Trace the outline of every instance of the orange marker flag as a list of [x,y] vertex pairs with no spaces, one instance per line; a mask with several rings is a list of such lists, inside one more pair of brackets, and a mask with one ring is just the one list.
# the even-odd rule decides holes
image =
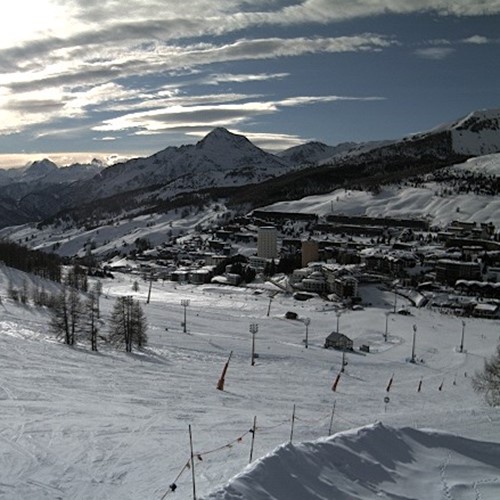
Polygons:
[[341,373],[340,371],[337,375],[332,387],[332,391],[335,392],[340,379]]
[[394,375],[393,373],[390,379],[386,388],[386,392],[389,392],[391,388],[393,381]]

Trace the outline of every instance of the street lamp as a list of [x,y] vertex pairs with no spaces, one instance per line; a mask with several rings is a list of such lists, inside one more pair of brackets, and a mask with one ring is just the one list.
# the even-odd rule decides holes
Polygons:
[[460,348],[460,352],[463,353],[464,342],[465,328],[465,322],[466,321],[462,320],[462,328],[461,339]]
[[306,331],[305,344],[305,348],[308,348],[308,328],[311,320],[309,319],[311,318],[304,318],[303,321],[304,325],[305,323]]
[[345,366],[347,365],[346,353],[345,349],[345,345],[344,345],[342,353],[342,357],[341,370],[342,374],[345,370]]
[[342,316],[342,311],[337,311],[335,312],[337,320],[336,327],[336,332],[338,335],[339,331],[339,321],[341,314]]
[[252,335],[252,343],[251,362],[251,366],[255,366],[255,336],[258,331],[258,324],[254,323],[250,324],[249,330]]
[[387,342],[388,334],[388,318],[391,313],[390,311],[386,311],[385,314],[386,317],[385,326],[384,341]]
[[181,299],[181,306],[185,307],[184,308],[184,315],[183,328],[183,332],[186,333],[187,331],[187,327],[186,310],[190,303],[190,300],[188,299]]

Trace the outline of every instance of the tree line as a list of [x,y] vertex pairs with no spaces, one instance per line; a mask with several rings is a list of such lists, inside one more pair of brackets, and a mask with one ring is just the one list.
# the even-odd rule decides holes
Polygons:
[[31,273],[56,282],[60,282],[62,274],[61,272],[62,264],[61,258],[57,255],[29,249],[26,247],[13,242],[0,240],[0,261],[3,261],[6,265],[26,272]]

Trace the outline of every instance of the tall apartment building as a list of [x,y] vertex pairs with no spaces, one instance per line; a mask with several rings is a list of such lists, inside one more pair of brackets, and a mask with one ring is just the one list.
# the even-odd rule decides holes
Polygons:
[[302,266],[304,267],[311,262],[317,262],[319,259],[319,245],[317,241],[313,240],[303,240],[301,245],[302,251]]
[[258,228],[257,251],[257,256],[262,258],[271,259],[276,258],[278,254],[277,243],[277,231],[276,227],[272,226],[262,226]]

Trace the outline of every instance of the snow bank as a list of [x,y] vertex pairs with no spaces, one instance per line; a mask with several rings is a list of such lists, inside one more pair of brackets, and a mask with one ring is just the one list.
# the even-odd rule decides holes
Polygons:
[[221,489],[207,496],[204,500],[310,500],[394,498],[416,499],[449,498],[460,499],[471,498],[500,499],[500,443],[477,441],[446,433],[418,430],[409,427],[395,428],[378,423],[315,441],[295,445],[290,443],[279,447],[263,458],[253,463]]

